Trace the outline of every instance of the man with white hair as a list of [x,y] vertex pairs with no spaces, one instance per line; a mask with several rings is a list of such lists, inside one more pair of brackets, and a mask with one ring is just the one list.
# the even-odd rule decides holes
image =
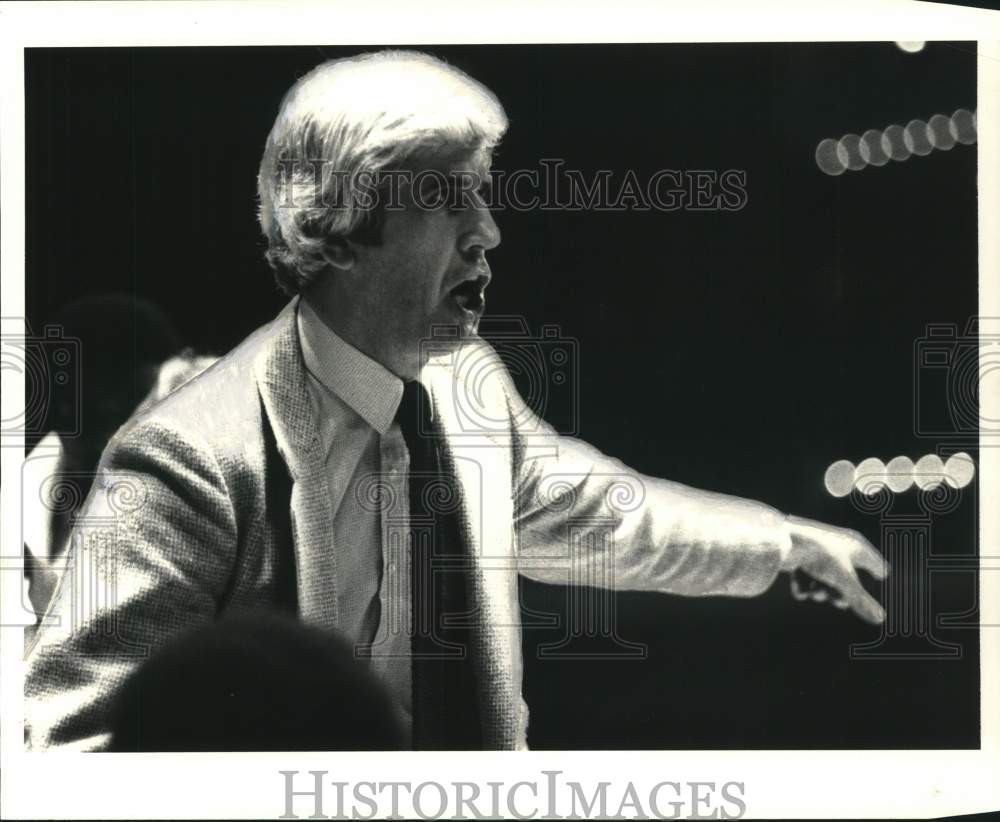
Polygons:
[[[884,577],[883,558],[857,533],[784,515],[765,505],[641,475],[578,440],[559,436],[523,403],[497,353],[476,334],[492,275],[485,256],[501,239],[481,189],[508,119],[494,94],[461,71],[423,53],[380,52],[323,63],[288,91],[268,139],[259,174],[260,220],[277,283],[292,299],[281,313],[206,372],[119,431],[103,457],[103,474],[73,540],[82,568],[88,550],[107,558],[88,566],[114,594],[41,631],[28,667],[29,729],[34,747],[105,748],[109,707],[140,660],[180,631],[238,610],[279,607],[352,643],[357,657],[389,688],[413,748],[525,748],[528,716],[521,694],[522,665],[517,576],[562,583],[584,580],[618,590],[649,590],[691,595],[753,596],[767,590],[780,572],[803,572],[822,586],[813,595],[879,623],[883,611],[858,581],[857,568]],[[125,481],[138,489],[132,506],[116,506],[114,488]],[[54,606],[68,615],[75,589],[65,579]]]

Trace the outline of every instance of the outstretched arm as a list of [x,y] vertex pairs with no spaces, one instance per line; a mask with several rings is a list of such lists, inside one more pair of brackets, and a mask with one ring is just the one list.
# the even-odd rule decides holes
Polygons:
[[[883,580],[888,568],[880,554],[857,532],[786,515],[760,502],[702,490],[640,474],[582,441],[559,435],[527,409],[513,387],[509,385],[512,419],[522,421],[515,433],[515,498],[520,572],[530,578],[551,583],[579,583],[625,590],[653,590],[682,595],[755,596],[767,590],[782,571],[792,575],[793,593],[800,599],[829,600],[838,607],[851,609],[868,622],[877,623],[885,618],[881,607],[862,585],[858,574],[861,570]],[[802,592],[799,582],[804,574],[821,587]]]

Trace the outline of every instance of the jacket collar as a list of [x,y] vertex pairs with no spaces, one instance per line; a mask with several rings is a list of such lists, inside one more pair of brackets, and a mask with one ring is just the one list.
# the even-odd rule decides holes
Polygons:
[[254,372],[262,402],[274,433],[278,449],[286,463],[293,480],[297,480],[303,469],[308,467],[309,455],[315,451],[319,443],[319,435],[314,412],[309,399],[306,373],[296,327],[296,317],[299,299],[295,297],[262,332],[263,338],[254,360]]
[[326,479],[323,454],[315,413],[309,398],[306,373],[296,326],[298,298],[294,298],[262,334],[262,343],[253,363],[259,392],[278,450],[286,464],[292,480],[290,512],[296,563],[296,581],[299,613],[303,621],[328,630],[336,630],[338,626],[336,549],[330,543],[334,513]]

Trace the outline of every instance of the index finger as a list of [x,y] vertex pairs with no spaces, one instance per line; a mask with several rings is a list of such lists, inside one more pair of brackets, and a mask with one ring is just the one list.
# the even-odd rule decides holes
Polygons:
[[840,586],[841,600],[860,617],[871,624],[881,624],[885,618],[884,610],[877,600],[868,593],[854,573],[845,570]]
[[881,605],[866,591],[858,585],[857,590],[853,595],[845,598],[848,605],[856,614],[869,623],[877,625],[882,623],[885,618],[885,612]]
[[864,570],[880,581],[886,578],[890,570],[888,561],[872,546],[870,542],[861,535],[854,536],[856,544],[856,550],[852,560],[854,566]]

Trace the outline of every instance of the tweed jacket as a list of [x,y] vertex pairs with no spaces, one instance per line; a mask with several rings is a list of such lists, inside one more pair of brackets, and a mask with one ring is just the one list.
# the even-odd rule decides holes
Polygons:
[[[26,723],[32,748],[100,749],[108,745],[108,707],[130,672],[161,644],[179,631],[239,609],[279,608],[294,612],[305,622],[333,632],[337,629],[337,557],[351,546],[331,544],[333,513],[295,320],[296,298],[284,310],[204,373],[122,427],[106,449],[93,490],[75,526],[69,547],[71,559],[29,654],[26,687]],[[524,405],[494,348],[476,338],[435,351],[421,375],[443,432],[443,462],[456,481],[458,517],[469,565],[468,589],[474,605],[473,651],[484,744],[493,749],[525,748],[528,716],[523,699],[518,573],[546,582],[697,595],[755,596],[772,584],[789,543],[783,515],[764,505],[640,475],[578,440],[559,436]]]

